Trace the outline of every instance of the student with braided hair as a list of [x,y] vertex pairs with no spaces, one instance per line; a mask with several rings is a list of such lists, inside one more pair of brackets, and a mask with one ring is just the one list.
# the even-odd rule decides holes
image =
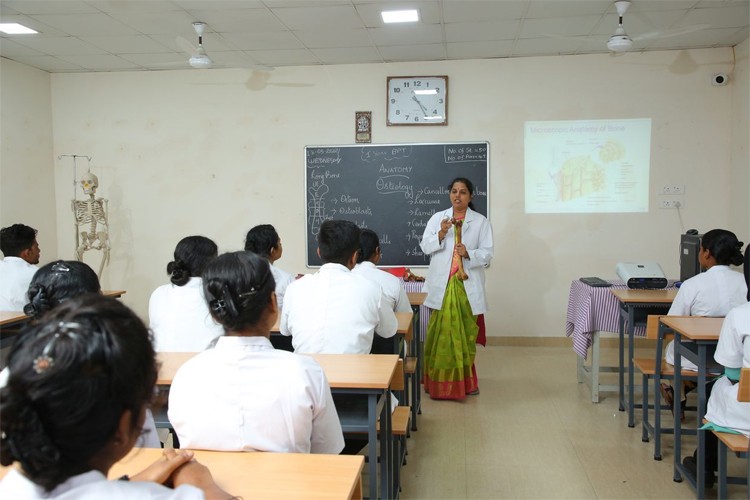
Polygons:
[[211,314],[224,328],[226,333],[218,339],[214,348],[202,352],[181,366],[174,377],[170,391],[168,416],[182,446],[186,448],[226,451],[258,451],[337,454],[343,449],[344,441],[342,431],[327,379],[321,367],[310,357],[274,349],[270,341],[270,331],[279,314],[275,293],[275,282],[268,260],[251,252],[234,252],[221,255],[208,264],[203,274],[203,288]]
[[138,441],[157,377],[155,354],[145,325],[133,312],[116,300],[95,294],[87,294],[67,301],[50,311],[23,333],[9,354],[10,377],[6,386],[0,390],[0,463],[5,466],[18,463],[21,467],[11,469],[0,483],[0,498],[102,499],[115,500],[137,498],[166,499],[227,499],[232,496],[218,487],[206,467],[192,460],[192,454],[187,451],[165,450],[164,457],[140,473],[118,480],[106,480],[112,465],[126,456]]
[[223,328],[213,320],[208,310],[203,294],[201,275],[208,262],[216,257],[218,253],[217,245],[211,239],[201,236],[189,236],[182,239],[177,245],[174,252],[174,260],[167,265],[167,273],[171,275],[171,284],[160,286],[152,294],[149,301],[149,324],[154,336],[155,348],[157,352],[194,352],[204,350],[214,339],[223,334]]

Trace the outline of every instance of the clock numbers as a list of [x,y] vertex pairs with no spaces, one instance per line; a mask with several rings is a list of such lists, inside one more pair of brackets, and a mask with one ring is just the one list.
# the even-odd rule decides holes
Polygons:
[[447,90],[448,76],[429,76],[425,77],[387,77],[387,125],[447,125]]

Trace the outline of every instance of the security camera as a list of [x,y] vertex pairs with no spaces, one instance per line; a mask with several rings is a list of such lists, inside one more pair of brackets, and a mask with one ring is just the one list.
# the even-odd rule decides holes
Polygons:
[[712,80],[712,85],[717,86],[726,86],[729,80],[729,76],[725,73],[718,73],[713,75]]

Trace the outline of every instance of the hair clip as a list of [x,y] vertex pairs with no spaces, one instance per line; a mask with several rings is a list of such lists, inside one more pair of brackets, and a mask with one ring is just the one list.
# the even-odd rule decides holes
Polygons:
[[37,374],[42,374],[55,365],[54,359],[50,355],[58,339],[63,335],[72,339],[76,337],[77,335],[76,331],[80,330],[82,326],[78,323],[70,322],[59,322],[56,326],[58,330],[45,346],[41,355],[35,358],[32,363],[32,367]]
[[215,299],[210,302],[210,306],[212,311],[217,315],[221,317],[225,315],[227,310],[226,307],[226,302],[222,299]]
[[257,288],[253,285],[248,292],[243,293],[239,295],[239,298],[242,299],[252,297],[257,294]]
[[54,263],[50,270],[53,272],[70,272],[70,268],[62,261],[57,261],[59,262]]

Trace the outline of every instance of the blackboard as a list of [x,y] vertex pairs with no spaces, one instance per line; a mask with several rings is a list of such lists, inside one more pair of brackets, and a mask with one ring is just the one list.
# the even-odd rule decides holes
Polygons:
[[429,265],[429,257],[422,254],[419,243],[429,218],[437,211],[450,208],[448,185],[455,177],[467,177],[475,186],[473,204],[479,213],[488,216],[489,156],[489,144],[485,142],[457,143],[352,145],[310,146],[305,147],[305,173],[307,267],[316,267],[322,264],[317,254],[317,236],[321,222],[330,219],[350,220],[362,228],[369,228],[379,234],[383,256],[380,266],[396,266],[423,267]]

